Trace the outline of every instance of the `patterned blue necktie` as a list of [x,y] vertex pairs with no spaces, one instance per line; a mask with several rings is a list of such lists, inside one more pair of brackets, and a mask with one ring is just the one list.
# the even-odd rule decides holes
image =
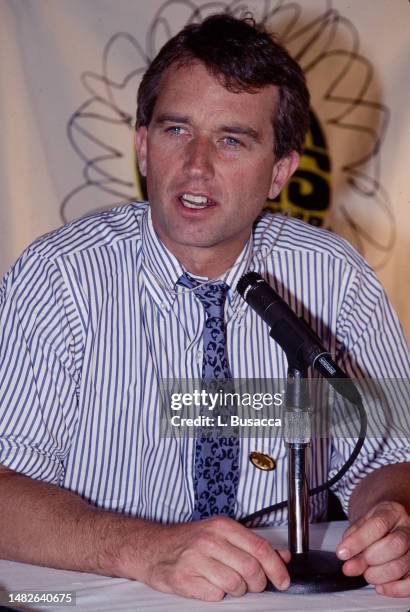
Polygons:
[[[194,479],[195,501],[192,521],[218,515],[234,516],[239,476],[239,435],[230,436],[222,435],[222,428],[216,427],[200,432],[196,438]],[[203,384],[206,389],[210,387],[214,393],[218,390],[231,391],[233,386],[227,386],[227,381],[232,381],[227,357],[224,315],[224,307],[228,286],[222,281],[199,286],[194,292],[205,308],[206,320],[203,335],[204,353],[202,371]],[[185,273],[177,283],[190,288],[196,287],[199,283]],[[220,413],[225,421],[227,415],[221,409],[214,409],[212,416],[216,419]]]

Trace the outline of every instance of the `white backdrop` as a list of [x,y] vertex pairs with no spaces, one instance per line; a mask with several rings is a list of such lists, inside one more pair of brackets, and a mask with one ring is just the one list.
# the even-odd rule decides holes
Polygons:
[[298,57],[307,74],[312,96],[312,105],[327,142],[332,165],[331,207],[323,224],[349,239],[376,269],[406,329],[410,332],[410,311],[406,308],[409,291],[410,220],[409,200],[410,188],[410,108],[409,101],[410,11],[408,0],[255,0],[243,1],[155,0],[0,0],[0,101],[1,107],[0,172],[0,276],[4,273],[31,240],[73,218],[135,196],[139,191],[132,142],[136,92],[140,77],[155,51],[188,21],[228,7],[237,15],[247,6],[274,31],[281,35],[292,54]]

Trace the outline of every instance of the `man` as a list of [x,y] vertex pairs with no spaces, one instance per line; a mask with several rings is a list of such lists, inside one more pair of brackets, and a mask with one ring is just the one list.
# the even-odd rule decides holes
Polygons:
[[[286,360],[261,323],[234,290],[238,279],[250,268],[272,279],[286,299],[295,296],[295,305],[352,375],[404,376],[401,366],[383,358],[383,350],[405,357],[405,344],[396,320],[377,281],[362,259],[342,240],[294,221],[268,216],[255,223],[267,196],[274,198],[296,169],[307,123],[308,96],[301,71],[282,48],[248,22],[215,15],[200,25],[189,26],[164,47],[143,79],[139,92],[136,144],[141,172],[146,175],[150,206],[136,203],[79,220],[33,243],[7,275],[1,288],[1,400],[0,555],[9,559],[132,578],[163,591],[211,601],[263,590],[268,577],[278,589],[287,589],[289,551],[274,551],[267,542],[234,520],[287,496],[283,488],[286,464],[284,447],[279,441],[265,440],[260,450],[275,457],[277,470],[263,473],[247,461],[253,442],[242,438],[234,514],[191,521],[197,508],[194,440],[188,436],[164,438],[157,423],[161,379],[202,378],[204,309],[195,294],[195,284],[221,278],[228,287],[225,312],[230,373],[236,378],[286,377]],[[348,575],[363,575],[382,594],[401,597],[410,593],[409,560],[410,522],[406,448],[369,441],[356,467],[337,489],[353,524],[336,550]],[[317,467],[312,471],[313,484],[344,463],[346,450],[336,439],[330,448],[326,440],[316,442]],[[323,515],[325,499],[312,502],[312,519]],[[265,519],[275,525],[286,521],[286,511]],[[192,289],[180,284],[187,271],[194,282]]]

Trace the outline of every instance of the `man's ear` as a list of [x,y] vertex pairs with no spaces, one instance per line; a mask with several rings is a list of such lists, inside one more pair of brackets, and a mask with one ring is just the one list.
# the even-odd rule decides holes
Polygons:
[[296,170],[299,164],[300,159],[299,155],[296,151],[292,151],[289,155],[281,159],[274,164],[270,189],[268,195],[269,199],[275,199],[285,185]]
[[146,177],[147,171],[147,127],[143,126],[136,129],[134,139],[137,155],[138,163],[140,174]]

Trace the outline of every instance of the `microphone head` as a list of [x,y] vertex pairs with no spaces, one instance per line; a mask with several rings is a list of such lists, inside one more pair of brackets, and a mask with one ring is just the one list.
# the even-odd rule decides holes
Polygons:
[[236,289],[241,296],[246,300],[246,293],[248,289],[253,288],[257,285],[257,283],[261,281],[265,282],[259,274],[255,272],[248,272],[239,279]]

